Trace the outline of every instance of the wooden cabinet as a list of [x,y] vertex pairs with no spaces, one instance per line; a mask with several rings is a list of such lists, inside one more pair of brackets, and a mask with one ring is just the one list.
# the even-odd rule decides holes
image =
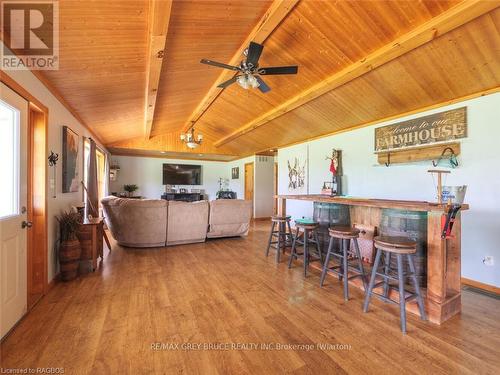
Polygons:
[[103,261],[103,240],[105,236],[104,227],[104,218],[95,218],[93,219],[85,219],[83,223],[80,226],[78,233],[78,239],[80,240],[82,251],[80,261],[80,273],[86,273],[97,270],[97,263],[99,256]]

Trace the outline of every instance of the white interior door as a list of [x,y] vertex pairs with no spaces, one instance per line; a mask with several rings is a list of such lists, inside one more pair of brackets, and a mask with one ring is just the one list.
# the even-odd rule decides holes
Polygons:
[[0,185],[0,308],[0,334],[3,338],[27,311],[27,232],[31,223],[27,223],[27,162],[28,102],[2,83],[0,83],[0,174],[1,178]]

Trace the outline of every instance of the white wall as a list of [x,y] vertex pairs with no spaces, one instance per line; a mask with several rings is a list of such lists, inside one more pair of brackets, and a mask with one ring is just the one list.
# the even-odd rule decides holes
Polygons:
[[[445,182],[450,185],[468,185],[465,201],[470,204],[470,210],[462,213],[462,276],[468,278],[492,285],[500,286],[500,177],[498,173],[500,160],[499,148],[500,132],[500,93],[471,100],[364,128],[307,142],[309,149],[309,190],[310,194],[319,193],[323,183],[331,178],[329,171],[329,161],[324,159],[334,147],[343,151],[343,193],[352,196],[379,198],[435,201],[434,185],[431,176],[426,172],[432,166],[431,161],[411,164],[386,166],[376,166],[376,156],[374,152],[374,128],[401,121],[467,105],[468,129],[468,137],[461,140],[460,166],[452,171]],[[304,144],[278,150],[279,174],[279,193],[288,194],[286,161]],[[306,202],[288,201],[287,212],[296,217],[312,215],[312,204]],[[486,255],[494,255],[495,266],[486,266],[481,262]]]
[[[228,174],[228,178],[230,178],[230,182],[229,186],[230,190],[231,190],[237,193],[237,199],[244,199],[245,187],[245,172],[244,168],[245,164],[255,162],[255,156],[251,156],[233,161],[227,163]],[[231,179],[231,171],[233,167],[239,167],[239,179]]]
[[[51,281],[58,271],[58,262],[57,262],[55,245],[58,238],[58,224],[55,216],[59,214],[64,210],[68,210],[73,205],[81,205],[83,201],[83,196],[82,189],[74,193],[62,193],[62,128],[64,125],[69,127],[80,136],[79,149],[79,176],[83,179],[83,143],[82,136],[91,137],[90,133],[50,92],[30,71],[9,71],[6,73],[38,100],[47,107],[49,111],[48,122],[48,152],[52,151],[59,154],[59,161],[56,167],[56,198],[52,197],[51,190],[47,182],[48,205],[47,209],[48,215],[48,281]],[[48,169],[48,179],[52,176],[51,168]],[[98,143],[99,147],[105,150],[103,146]]]
[[112,160],[111,164],[120,166],[116,181],[110,181],[110,192],[122,192],[124,184],[134,184],[138,185],[139,189],[136,194],[152,199],[160,199],[161,195],[166,191],[162,181],[162,168],[164,163],[198,165],[202,165],[202,185],[190,186],[176,185],[176,188],[187,188],[189,192],[191,188],[198,189],[204,189],[209,200],[216,199],[216,194],[219,189],[219,178],[229,178],[230,176],[225,162],[186,160],[124,156],[112,156]]
[[[274,166],[275,158],[267,156],[252,156],[226,163],[230,180],[229,188],[237,193],[238,199],[244,199],[245,187],[245,173],[244,166],[248,163],[254,163],[254,218],[261,218],[273,216],[274,179]],[[233,167],[239,167],[239,179],[231,179],[231,171]]]
[[[244,199],[244,164],[254,162],[254,217],[270,217],[273,212],[273,177],[274,157],[254,156],[230,162],[223,162],[167,159],[126,156],[111,156],[111,164],[120,166],[116,181],[110,181],[110,192],[122,192],[124,184],[136,184],[139,188],[136,194],[152,199],[159,199],[165,188],[162,182],[162,165],[166,163],[191,164],[202,165],[202,186],[175,186],[189,189],[193,188],[205,190],[209,200],[216,199],[216,194],[219,189],[219,178],[229,178],[229,189],[236,192],[239,199]],[[231,179],[231,171],[232,167],[240,167],[239,179]]]

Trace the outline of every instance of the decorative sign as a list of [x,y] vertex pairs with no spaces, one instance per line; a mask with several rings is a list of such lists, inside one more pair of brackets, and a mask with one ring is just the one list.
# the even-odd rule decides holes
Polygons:
[[437,142],[448,141],[467,137],[467,130],[466,107],[462,107],[457,109],[426,116],[375,129],[375,151],[379,151],[414,146],[424,145]]

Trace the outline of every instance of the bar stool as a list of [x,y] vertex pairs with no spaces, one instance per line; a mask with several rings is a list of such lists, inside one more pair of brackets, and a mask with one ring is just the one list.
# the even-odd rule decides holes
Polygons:
[[[276,263],[280,263],[280,250],[284,252],[287,246],[291,246],[293,238],[290,223],[291,216],[274,216],[271,218],[272,222],[271,232],[270,234],[268,244],[266,251],[266,258],[269,254],[270,247],[276,249]],[[274,237],[277,240],[273,241]],[[276,226],[278,227],[276,230]]]
[[[422,320],[427,320],[420,289],[415,273],[415,268],[413,260],[413,256],[416,252],[417,243],[405,237],[387,236],[379,236],[374,238],[374,242],[377,252],[373,268],[369,285],[365,295],[363,311],[367,312],[372,294],[374,294],[383,301],[397,304],[399,303],[389,298],[389,292],[391,289],[399,291],[400,320],[401,324],[401,331],[406,335],[406,302],[416,299]],[[404,282],[407,277],[411,277],[415,291],[414,293],[404,289]],[[397,273],[396,276],[390,266],[391,253],[397,257]],[[404,255],[406,256],[410,271],[409,273],[404,273],[403,264]],[[383,295],[372,291],[373,289],[383,284]],[[389,280],[397,281],[398,285],[390,285]],[[375,283],[377,276],[381,276],[383,280]],[[383,252],[384,258],[384,264],[382,265],[380,260]],[[379,272],[379,267],[383,268],[383,272]]]
[[[343,279],[344,295],[345,302],[349,300],[348,283],[349,280],[354,278],[361,277],[365,291],[367,287],[366,278],[360,253],[358,241],[360,231],[355,228],[347,226],[334,226],[329,229],[330,242],[320,281],[320,286],[323,286],[324,280],[328,272],[331,272],[339,276],[339,279]],[[349,263],[349,255],[350,241],[353,241],[356,256],[358,260],[358,267],[351,266]],[[339,239],[341,242],[341,253],[336,253],[334,250],[334,239]],[[329,261],[332,256],[339,258],[339,265],[329,267]],[[348,275],[349,271],[353,271],[355,274],[350,276]]]
[[[312,261],[318,261],[323,262],[323,256],[318,237],[317,230],[319,227],[319,222],[296,220],[296,231],[293,240],[291,254],[289,259],[288,268],[291,268],[293,260],[301,256],[303,257],[304,276],[307,277],[307,270],[312,257],[313,257]],[[309,251],[309,245],[315,244],[317,249],[317,255],[312,255]],[[299,245],[303,245],[303,252],[298,254],[297,249]],[[303,235],[303,240],[300,240],[301,235]]]

